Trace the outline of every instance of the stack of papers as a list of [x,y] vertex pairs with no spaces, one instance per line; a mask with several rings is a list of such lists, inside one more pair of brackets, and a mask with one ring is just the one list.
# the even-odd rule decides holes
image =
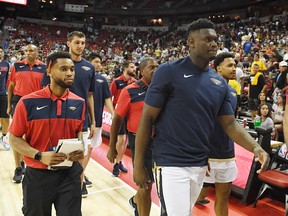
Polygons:
[[[58,142],[58,146],[57,144],[56,151],[57,153],[61,153],[68,154],[74,151],[81,150],[83,150],[83,146],[82,141],[80,141],[76,138],[74,139],[60,139]],[[59,164],[51,166],[51,168],[58,169],[64,168],[68,168],[72,166],[73,162],[66,159],[65,161]]]

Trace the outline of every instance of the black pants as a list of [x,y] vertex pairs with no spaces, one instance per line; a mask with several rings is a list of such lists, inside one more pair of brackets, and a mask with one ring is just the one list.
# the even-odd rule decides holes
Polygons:
[[21,98],[22,96],[17,95],[13,95],[12,100],[12,109],[11,116],[13,117],[15,110],[16,106]]
[[52,204],[54,204],[56,211],[57,216],[82,216],[81,209],[82,194],[81,191],[81,180],[80,176],[83,170],[82,166],[78,162],[74,162],[72,167],[68,169],[56,170],[57,171],[48,170],[36,169],[29,167],[26,168],[26,170],[22,185],[23,191],[23,206],[22,211],[25,216],[51,216]]
[[[152,140],[150,140],[145,153],[145,161],[144,163],[149,175],[149,178],[152,180],[154,180],[153,171],[153,166],[152,149]],[[128,131],[128,140],[131,153],[132,157],[132,161],[134,164],[135,148],[135,134]]]

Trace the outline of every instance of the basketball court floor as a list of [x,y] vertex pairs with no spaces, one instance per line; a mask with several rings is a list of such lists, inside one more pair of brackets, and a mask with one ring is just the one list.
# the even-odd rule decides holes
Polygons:
[[[86,171],[86,175],[93,183],[92,187],[87,189],[89,193],[87,198],[83,198],[82,205],[82,212],[83,216],[132,216],[133,213],[128,203],[129,198],[135,194],[137,187],[133,181],[133,171],[131,158],[128,152],[124,157],[123,164],[129,169],[128,173],[121,173],[118,178],[111,176],[112,165],[106,158],[108,140],[104,137],[103,143],[99,148],[93,149],[92,158],[89,163]],[[12,180],[14,169],[14,163],[12,151],[4,151],[0,145],[0,184],[0,216],[18,216],[22,215],[21,209],[22,205],[22,191],[21,184],[12,183],[11,178]],[[256,208],[254,208],[250,205],[246,206],[238,199],[237,199],[232,196],[229,200],[229,215],[234,216],[250,216],[254,215],[269,216],[280,216],[284,215],[284,204],[280,202],[265,198],[259,201]],[[200,216],[211,216],[215,215],[213,210],[214,200],[214,190],[212,189],[208,197],[210,203],[204,206],[196,205],[193,209],[193,215]],[[156,216],[160,215],[159,201],[154,187],[152,193],[153,204],[151,210],[151,216]],[[54,210],[52,215],[56,215]]]

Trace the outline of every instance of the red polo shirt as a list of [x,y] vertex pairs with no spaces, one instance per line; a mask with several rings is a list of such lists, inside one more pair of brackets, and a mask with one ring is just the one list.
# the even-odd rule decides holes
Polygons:
[[23,60],[19,62],[14,63],[11,69],[10,81],[16,82],[15,83],[14,94],[16,95],[23,96],[41,89],[41,85],[40,85],[43,75],[46,70],[46,65],[42,62],[38,60],[36,60],[35,64],[32,66],[29,65],[26,59]]
[[[83,122],[85,118],[84,114],[85,108],[85,101],[81,98],[68,90],[63,96],[58,97],[50,93],[50,86],[48,86],[43,89],[22,97],[16,107],[12,122],[9,128],[9,132],[15,136],[20,137],[25,136],[25,140],[34,148],[42,152],[49,151],[49,147],[57,146],[59,139],[76,138],[78,132],[82,131]],[[37,168],[46,169],[48,166],[29,157],[24,156],[24,160],[27,166]]]

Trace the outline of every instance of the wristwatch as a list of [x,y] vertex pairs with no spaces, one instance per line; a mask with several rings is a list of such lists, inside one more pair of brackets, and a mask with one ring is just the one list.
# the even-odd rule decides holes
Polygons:
[[34,159],[37,161],[40,161],[42,156],[42,152],[38,151],[40,152],[38,152],[34,155]]

